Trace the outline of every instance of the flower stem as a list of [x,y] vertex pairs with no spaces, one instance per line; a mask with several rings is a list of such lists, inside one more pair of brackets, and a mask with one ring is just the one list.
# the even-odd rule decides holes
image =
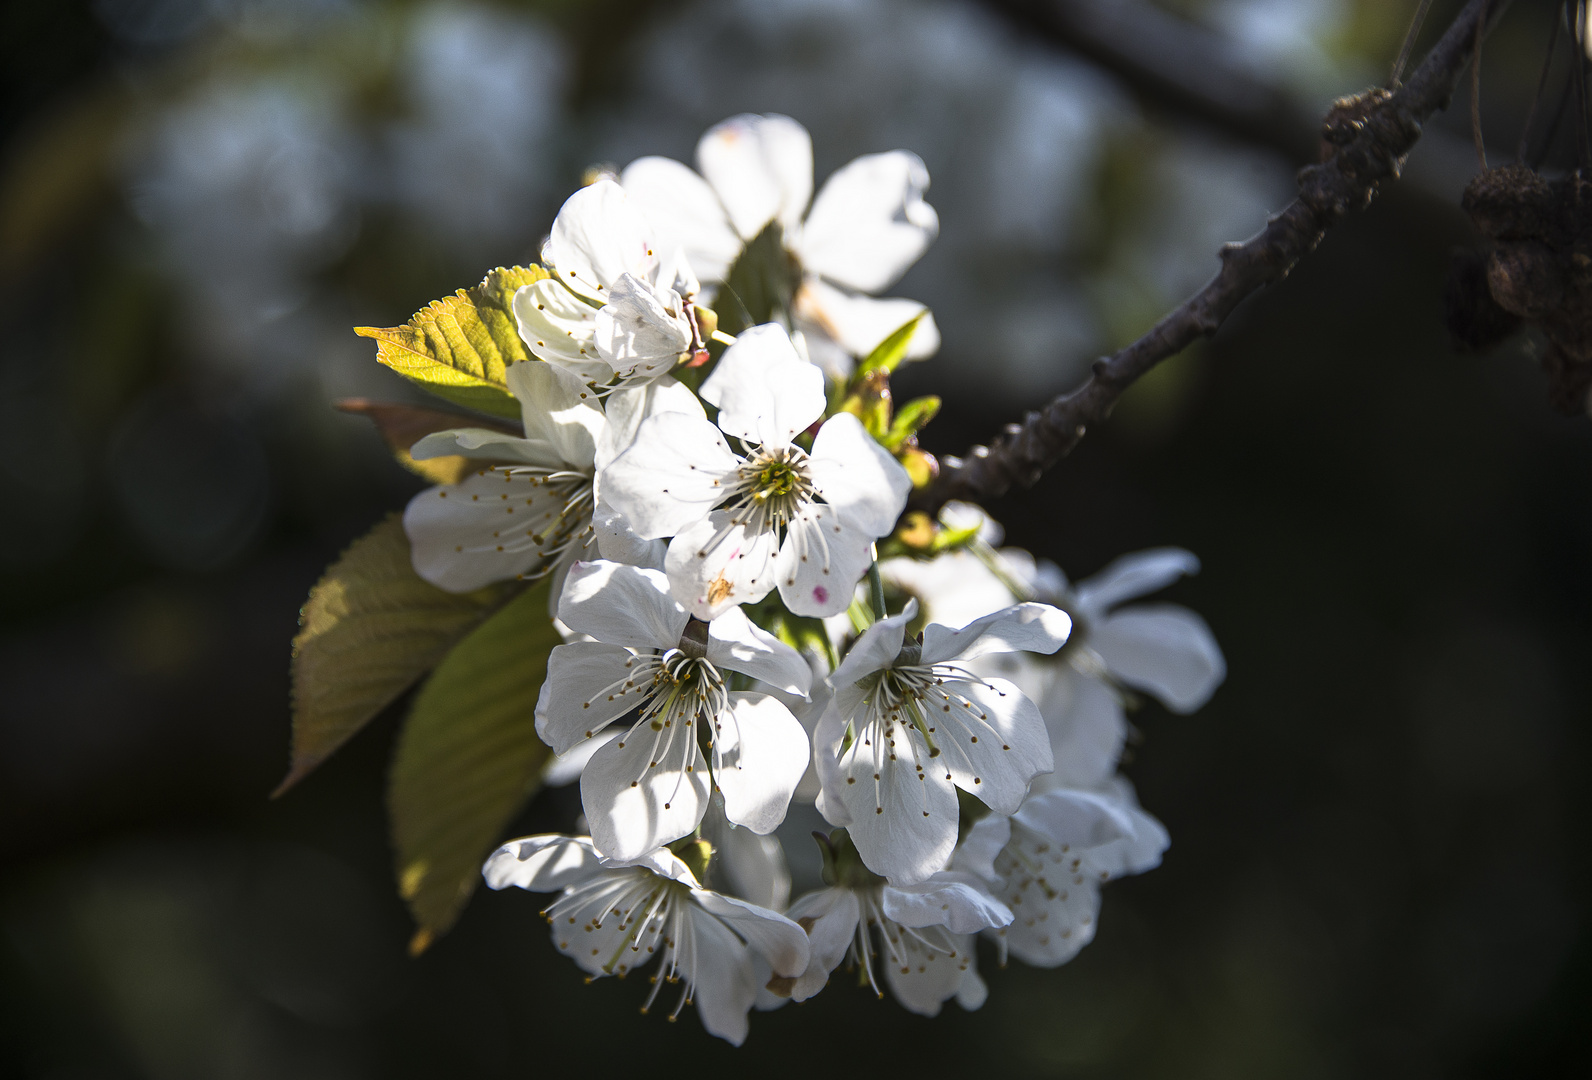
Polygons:
[[880,575],[877,560],[869,566],[868,575],[870,591],[870,600],[874,615],[874,620],[878,621],[886,618],[887,614],[882,580]]

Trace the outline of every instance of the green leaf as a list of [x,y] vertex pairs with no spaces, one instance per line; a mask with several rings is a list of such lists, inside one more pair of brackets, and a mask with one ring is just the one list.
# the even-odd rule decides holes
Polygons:
[[278,796],[304,777],[443,658],[449,648],[483,620],[507,595],[504,587],[451,595],[421,579],[411,565],[409,542],[395,514],[350,546],[313,588],[300,614],[300,630],[292,645],[293,748],[289,773],[273,794]]
[[537,786],[551,752],[535,734],[534,711],[551,650],[562,642],[548,614],[548,581],[515,598],[465,638],[441,663],[419,693],[401,733],[389,781],[388,802],[400,895],[407,902],[417,925],[410,952],[417,954],[454,923],[479,880],[482,862]]
[[731,334],[738,334],[749,327],[771,321],[778,314],[788,313],[796,290],[800,284],[799,266],[784,247],[782,228],[778,221],[771,221],[758,235],[748,242],[727,273],[714,304],[721,330]]
[[897,410],[886,432],[880,441],[889,450],[896,452],[934,418],[941,406],[941,399],[936,395],[910,400]]
[[521,340],[511,304],[516,289],[550,276],[542,267],[534,266],[491,270],[480,284],[430,304],[401,326],[389,328],[358,327],[355,333],[378,341],[378,361],[431,392],[457,404],[505,419],[518,420],[521,414],[519,405],[506,388],[506,370],[509,364],[533,359]]
[[927,313],[926,308],[886,337],[869,355],[860,362],[850,381],[851,387],[856,387],[871,371],[882,370],[890,373],[904,360],[912,338]]

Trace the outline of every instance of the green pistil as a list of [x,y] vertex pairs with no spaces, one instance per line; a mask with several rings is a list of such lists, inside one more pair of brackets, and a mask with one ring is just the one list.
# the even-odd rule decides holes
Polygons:
[[757,500],[764,501],[789,495],[798,488],[799,479],[794,469],[786,462],[770,462],[758,470],[752,486],[752,497]]

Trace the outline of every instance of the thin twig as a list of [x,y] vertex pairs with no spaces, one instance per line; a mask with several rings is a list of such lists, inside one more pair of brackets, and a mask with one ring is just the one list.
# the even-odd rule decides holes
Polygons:
[[1484,1],[1477,16],[1475,27],[1473,55],[1471,67],[1471,124],[1473,141],[1481,171],[1485,172],[1488,168],[1480,118],[1480,82],[1482,58],[1482,46],[1487,20],[1488,3]]
[[1550,74],[1563,14],[1567,9],[1567,2],[1554,17],[1542,69],[1534,95],[1523,125],[1516,155],[1517,162],[1524,164],[1526,159],[1529,135]]
[[[1220,271],[1196,294],[1158,322],[1147,334],[1110,357],[1097,361],[1084,385],[1013,425],[990,447],[975,447],[965,460],[945,457],[939,477],[911,499],[913,508],[934,511],[951,499],[999,497],[1015,485],[1029,486],[1079,442],[1089,426],[1103,420],[1126,389],[1158,363],[1181,352],[1199,338],[1213,335],[1240,302],[1266,285],[1279,281],[1348,213],[1368,206],[1381,180],[1398,175],[1404,159],[1421,135],[1421,122],[1448,104],[1473,49],[1475,21],[1489,0],[1471,0],[1406,83],[1395,91],[1375,90],[1360,99],[1361,109],[1329,113],[1329,128],[1339,135],[1340,145],[1327,161],[1300,170],[1298,197],[1251,240],[1222,248]],[[1488,7],[1494,22],[1507,9],[1509,0],[1497,0]]]
[[1396,60],[1392,68],[1388,85],[1390,89],[1398,88],[1403,73],[1430,8],[1432,0],[1421,0],[1414,14]]

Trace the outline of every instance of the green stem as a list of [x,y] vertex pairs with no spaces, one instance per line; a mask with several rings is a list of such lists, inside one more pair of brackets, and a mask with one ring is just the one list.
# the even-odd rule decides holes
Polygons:
[[887,615],[883,585],[876,560],[870,566],[868,573],[870,589],[870,599],[873,610],[875,621],[883,620]]

